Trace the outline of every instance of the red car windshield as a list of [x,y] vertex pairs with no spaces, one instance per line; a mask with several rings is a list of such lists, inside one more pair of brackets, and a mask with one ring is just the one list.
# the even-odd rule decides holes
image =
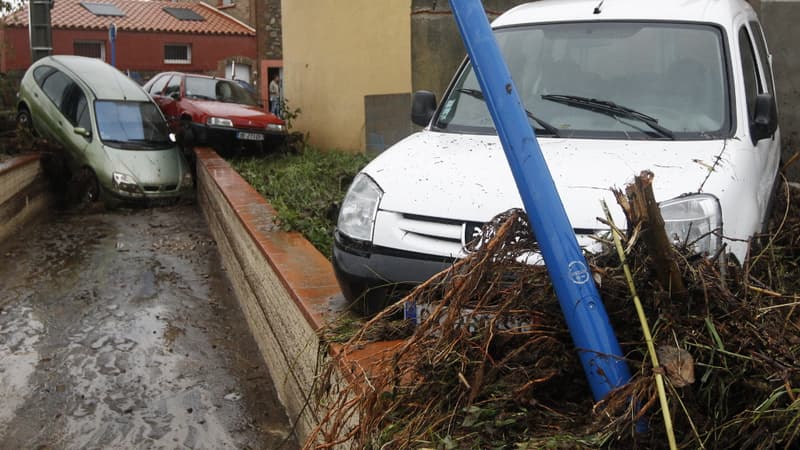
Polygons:
[[249,105],[257,105],[255,99],[243,88],[237,83],[229,80],[199,77],[187,76],[185,80],[185,96],[191,98]]

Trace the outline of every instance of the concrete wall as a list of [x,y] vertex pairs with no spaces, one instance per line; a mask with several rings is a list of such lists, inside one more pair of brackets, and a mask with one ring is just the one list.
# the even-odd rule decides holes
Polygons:
[[[325,401],[318,402],[314,391],[318,377],[328,363],[337,364],[333,383],[359,383],[376,363],[395,351],[402,341],[371,342],[345,355],[338,344],[323,345],[318,337],[324,325],[347,313],[347,306],[336,281],[330,261],[299,234],[280,231],[273,221],[274,211],[264,198],[210,148],[196,148],[197,166],[198,201],[220,252],[222,262],[247,321],[276,386],[279,397],[291,420],[297,419],[297,434],[301,443],[310,436],[326,412],[318,409],[317,404],[326,405]],[[351,417],[348,423],[355,425],[358,417]],[[340,386],[328,386],[336,393]]]
[[[466,51],[449,6],[449,2],[437,0],[413,0],[411,16],[411,43],[412,91],[429,90],[434,92],[439,100],[455,71],[466,55]],[[528,0],[483,0],[484,7],[490,20],[514,6],[530,1]]]
[[52,199],[47,189],[47,183],[44,177],[38,154],[20,156],[0,163],[0,242],[44,213],[51,205]]
[[[800,1],[792,0],[761,0],[750,2],[759,15],[773,59],[773,67],[781,126],[783,160],[788,161],[800,148],[800,108],[795,106],[800,99],[800,54],[797,50],[800,39],[800,29],[797,25],[800,21]],[[800,163],[795,163],[788,168],[787,175],[791,180],[800,180]]]
[[274,211],[257,192],[210,149],[197,148],[197,166],[198,200],[219,249],[224,266],[257,344],[273,379],[280,399],[291,420],[298,419],[297,430],[300,440],[304,439],[317,424],[318,416],[313,399],[307,404],[321,366],[320,344],[316,333],[323,325],[322,312],[329,312],[331,301],[341,297],[330,263],[299,234],[282,232],[273,223]]
[[282,4],[283,40],[284,94],[292,108],[301,108],[302,112],[294,124],[297,131],[310,132],[310,143],[325,148],[336,148],[353,151],[363,151],[366,142],[364,100],[366,95],[403,94],[411,91],[411,53],[410,0],[377,1],[373,0],[283,0]]

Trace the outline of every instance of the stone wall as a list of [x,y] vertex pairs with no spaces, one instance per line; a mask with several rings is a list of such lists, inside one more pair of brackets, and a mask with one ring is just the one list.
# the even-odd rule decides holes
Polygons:
[[261,57],[268,60],[279,60],[283,58],[282,43],[281,0],[264,0],[261,4],[262,11],[260,15],[262,19],[257,30],[260,52]]

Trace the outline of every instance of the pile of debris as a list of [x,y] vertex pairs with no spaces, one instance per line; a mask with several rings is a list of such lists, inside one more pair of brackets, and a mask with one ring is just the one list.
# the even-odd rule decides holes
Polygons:
[[[305,448],[325,448],[342,444],[354,449],[405,448],[469,449],[610,448],[668,448],[671,438],[682,448],[793,448],[800,439],[800,320],[795,313],[800,285],[800,196],[784,182],[777,197],[771,235],[757,239],[745,264],[691,254],[685,249],[670,250],[670,268],[665,268],[638,216],[630,211],[631,196],[618,195],[629,219],[625,254],[662,365],[654,370],[620,257],[612,245],[607,252],[588,256],[607,311],[633,375],[631,381],[595,404],[545,268],[518,262],[537,249],[523,211],[515,210],[499,216],[484,229],[482,243],[471,255],[417,288],[403,301],[372,319],[342,347],[343,358],[357,350],[408,302],[430,305],[427,317],[397,349],[368,370],[354,372],[356,378],[342,385],[335,382],[341,362],[332,362],[323,375],[318,396],[326,414]],[[665,378],[669,421],[663,417],[655,382],[656,374]],[[677,290],[669,271],[674,269],[683,286]]]

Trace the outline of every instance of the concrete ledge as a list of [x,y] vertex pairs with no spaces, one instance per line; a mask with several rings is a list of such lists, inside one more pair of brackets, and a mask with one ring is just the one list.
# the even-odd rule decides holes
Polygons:
[[47,182],[44,176],[39,154],[26,154],[0,163],[0,242],[4,241],[7,237],[37,218],[52,205],[52,199],[47,189]]
[[197,192],[198,200],[221,254],[223,263],[259,348],[275,383],[279,397],[291,419],[298,419],[297,430],[300,439],[304,440],[317,425],[319,418],[313,402],[309,400],[322,361],[327,353],[320,345],[317,332],[323,326],[330,304],[341,300],[341,294],[329,261],[299,234],[281,231],[274,223],[275,212],[262,196],[211,149],[197,147]]

